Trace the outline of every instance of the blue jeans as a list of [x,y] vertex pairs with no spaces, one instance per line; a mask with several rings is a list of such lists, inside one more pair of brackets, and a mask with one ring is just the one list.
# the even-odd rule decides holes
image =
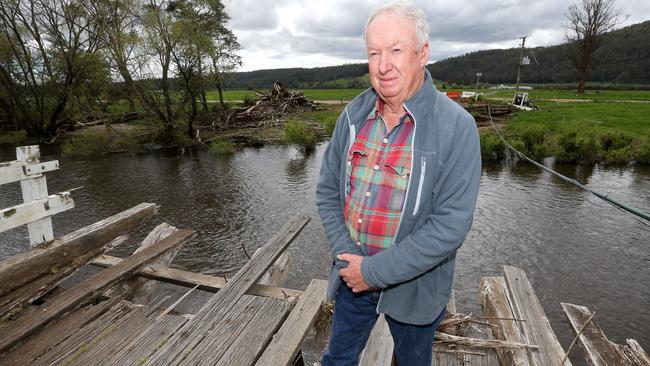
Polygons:
[[[362,351],[365,346],[374,325],[378,317],[376,311],[380,291],[353,293],[344,282],[338,287],[328,348],[323,357],[321,366],[340,366],[357,365]],[[435,331],[444,317],[445,308],[433,323],[425,325],[413,325],[400,322],[385,315],[394,343],[394,349],[398,365],[407,366],[432,366],[432,350]]]

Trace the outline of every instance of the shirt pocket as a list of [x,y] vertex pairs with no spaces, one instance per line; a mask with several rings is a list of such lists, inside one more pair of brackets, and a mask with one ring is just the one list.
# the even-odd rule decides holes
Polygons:
[[411,172],[411,167],[410,160],[396,154],[389,154],[382,168],[383,172],[381,181],[379,185],[379,201],[384,209],[392,211],[401,211],[404,205],[405,198]]
[[357,190],[360,180],[365,172],[365,169],[367,169],[367,153],[362,150],[354,149],[349,152],[346,170],[346,196],[352,196]]

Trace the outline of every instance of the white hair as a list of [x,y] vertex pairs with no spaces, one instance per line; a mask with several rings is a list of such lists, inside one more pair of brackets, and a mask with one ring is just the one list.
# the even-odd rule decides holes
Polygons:
[[406,18],[414,24],[417,39],[418,47],[419,48],[423,47],[428,40],[428,36],[430,30],[425,13],[417,6],[410,1],[406,0],[397,0],[377,7],[373,10],[367,21],[363,31],[363,38],[364,42],[367,42],[367,30],[372,21],[380,14],[390,12],[397,14]]

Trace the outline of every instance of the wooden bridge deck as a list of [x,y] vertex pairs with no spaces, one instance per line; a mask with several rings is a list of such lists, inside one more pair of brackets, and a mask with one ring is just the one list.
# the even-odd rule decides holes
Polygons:
[[[105,244],[132,227],[131,222],[141,222],[143,215],[153,215],[152,205],[144,204],[69,235],[44,247],[37,247],[0,263],[4,293],[0,302],[7,305],[0,326],[0,364],[5,365],[233,365],[290,365],[299,353],[302,341],[319,313],[325,296],[326,281],[313,280],[305,292],[257,283],[309,221],[309,217],[298,216],[288,223],[252,257],[250,261],[230,279],[220,278],[173,269],[156,264],[148,264],[168,251],[176,249],[196,236],[192,230],[173,230],[168,235],[125,259],[103,255],[93,263],[108,268],[64,291],[45,297],[40,305],[31,304],[32,299],[42,296],[41,287],[51,289],[66,276],[53,276],[57,268],[69,268],[63,275],[71,273],[83,264],[75,261],[89,261],[101,253]],[[155,305],[147,306],[125,300],[127,292],[114,285],[131,281],[132,276],[144,276],[195,288],[199,286],[215,293],[196,314],[178,314],[172,310],[182,299],[164,299]],[[16,272],[25,273],[28,267],[41,268],[40,272],[10,284],[4,280],[15,278]],[[42,255],[44,252],[73,254],[60,256]],[[98,240],[97,228],[101,228],[102,238]]]

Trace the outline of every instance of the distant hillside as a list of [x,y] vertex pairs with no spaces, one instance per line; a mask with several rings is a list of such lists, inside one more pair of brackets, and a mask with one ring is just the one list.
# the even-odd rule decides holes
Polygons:
[[[630,84],[650,84],[650,21],[641,23],[608,33],[602,39],[601,47],[596,51],[594,68],[590,82]],[[518,58],[520,50],[516,48],[502,50],[485,50],[447,59],[427,66],[435,79],[466,84],[476,80],[475,75],[477,71],[482,73],[481,80],[492,83],[513,83],[516,79]],[[522,81],[526,83],[558,83],[573,82],[577,80],[577,73],[574,69],[568,56],[568,44],[556,45],[558,46],[538,47],[526,50],[526,55],[530,57],[532,63],[522,69]]]
[[[596,51],[594,69],[590,82],[625,84],[650,84],[650,20],[608,33],[603,38],[601,47]],[[303,68],[277,69],[235,73],[232,79],[227,82],[226,88],[268,88],[278,79],[293,88],[357,88],[367,86],[367,64],[347,64],[345,65],[307,69]],[[440,61],[427,66],[434,79],[449,83],[470,84],[474,82],[476,72],[482,72],[481,81],[492,83],[514,83],[516,79],[517,65],[520,50],[516,48],[478,51]],[[522,83],[571,83],[577,81],[577,73],[573,68],[568,56],[568,44],[554,46],[530,48],[526,50],[526,55],[531,58],[531,65],[525,66],[522,72]]]

